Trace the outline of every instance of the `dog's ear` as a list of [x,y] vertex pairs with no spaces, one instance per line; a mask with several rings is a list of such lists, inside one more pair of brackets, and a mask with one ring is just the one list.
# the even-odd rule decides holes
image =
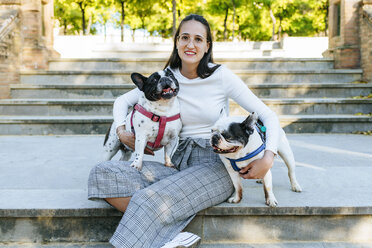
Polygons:
[[258,115],[254,112],[252,112],[241,124],[242,128],[246,130],[246,131],[249,135],[253,134],[254,130],[254,125],[256,124],[258,117]]
[[146,82],[148,78],[138,73],[132,73],[131,76],[131,78],[134,83],[139,89],[140,90],[142,91],[145,83],[146,83]]

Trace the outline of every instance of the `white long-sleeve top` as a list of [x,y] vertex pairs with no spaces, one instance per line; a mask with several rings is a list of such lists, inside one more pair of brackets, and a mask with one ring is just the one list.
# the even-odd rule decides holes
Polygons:
[[[269,150],[277,154],[277,147],[279,135],[279,122],[276,114],[267,107],[260,99],[256,97],[240,78],[224,65],[222,65],[210,76],[203,79],[201,78],[189,79],[183,76],[178,69],[172,70],[179,83],[180,89],[178,96],[180,107],[182,126],[180,138],[184,138],[188,137],[209,139],[211,134],[211,128],[221,115],[221,112],[225,112],[228,108],[228,99],[231,98],[242,107],[249,112],[256,112],[259,118],[267,128],[266,141],[266,150]],[[137,88],[119,97],[115,101],[113,111],[114,122],[116,127],[125,125],[125,120],[128,112],[128,108],[137,103],[141,92]]]

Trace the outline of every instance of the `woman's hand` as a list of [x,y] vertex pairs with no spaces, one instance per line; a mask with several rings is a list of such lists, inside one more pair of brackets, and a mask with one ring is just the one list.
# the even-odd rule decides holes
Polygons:
[[273,165],[274,159],[275,154],[272,152],[268,150],[266,150],[263,157],[252,162],[247,166],[241,169],[239,173],[242,178],[247,179],[262,179]]
[[[116,131],[120,141],[127,146],[134,150],[135,150],[135,135],[131,132],[126,131],[124,124],[123,126],[119,126]],[[148,148],[146,146],[145,150],[145,154],[152,155],[154,155],[154,152]]]

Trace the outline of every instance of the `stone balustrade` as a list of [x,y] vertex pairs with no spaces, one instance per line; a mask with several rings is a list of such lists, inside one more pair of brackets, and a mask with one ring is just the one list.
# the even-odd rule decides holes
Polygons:
[[20,31],[19,12],[16,10],[9,9],[7,10],[1,10],[0,13],[0,98],[10,98],[10,92],[9,85],[19,83],[20,56]]

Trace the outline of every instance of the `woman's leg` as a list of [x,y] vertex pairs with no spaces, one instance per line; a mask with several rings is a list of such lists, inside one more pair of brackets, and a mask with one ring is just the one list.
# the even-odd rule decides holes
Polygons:
[[214,164],[203,164],[199,166],[194,166],[184,170],[176,174],[163,179],[139,191],[134,194],[122,219],[119,224],[117,229],[110,241],[115,247],[120,248],[130,247],[155,248],[160,247],[173,238],[186,227],[186,226],[193,218],[197,212],[224,201],[233,193],[233,187],[229,176],[221,161]]
[[117,198],[105,198],[106,202],[107,202],[112,206],[121,212],[123,212],[124,213],[128,205],[131,198],[132,197],[119,197]]
[[124,161],[107,161],[94,166],[90,173],[88,181],[88,199],[93,200],[99,199],[104,200],[120,211],[124,212],[129,202],[131,197],[135,192],[148,186],[153,183],[178,172],[176,169],[167,167],[160,163],[151,161],[144,161],[142,170],[141,171],[129,166],[130,162]]

